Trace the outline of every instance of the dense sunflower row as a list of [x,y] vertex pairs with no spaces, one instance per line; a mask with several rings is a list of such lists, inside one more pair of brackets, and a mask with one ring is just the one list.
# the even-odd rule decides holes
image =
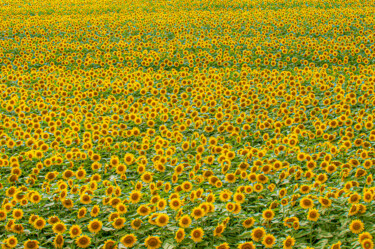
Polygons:
[[0,172],[0,243],[2,248],[149,248],[215,248],[219,249],[290,248],[356,248],[373,249],[374,227],[375,107],[375,32],[375,6],[372,1],[284,0],[201,0],[107,1],[80,0],[68,1],[4,0],[0,8]]

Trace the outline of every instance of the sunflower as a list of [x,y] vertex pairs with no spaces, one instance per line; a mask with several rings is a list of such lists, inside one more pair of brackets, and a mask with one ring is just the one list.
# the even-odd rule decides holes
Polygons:
[[187,228],[191,225],[192,221],[190,217],[188,216],[190,215],[186,215],[182,216],[179,220],[179,226],[183,228]]
[[332,201],[330,199],[322,197],[319,197],[319,202],[323,207],[327,207],[326,208],[331,206]]
[[340,241],[336,243],[331,246],[330,249],[340,249],[341,247],[341,241]]
[[39,242],[35,240],[29,240],[31,239],[27,240],[28,241],[24,242],[24,249],[35,249],[39,248]]
[[294,246],[295,242],[295,239],[293,237],[289,236],[283,241],[283,249],[290,249]]
[[130,165],[134,162],[135,159],[133,154],[129,153],[126,153],[124,157],[124,159],[125,163],[129,166]]
[[58,234],[55,238],[54,240],[54,244],[55,248],[62,248],[64,244],[64,240],[62,235],[60,234]]
[[57,234],[61,234],[65,232],[66,230],[67,229],[65,224],[61,222],[58,222],[54,224],[52,230],[53,228],[53,232]]
[[246,242],[242,243],[238,245],[238,249],[254,249],[257,247],[252,243],[254,242]]
[[82,196],[81,194],[80,201],[82,204],[90,204],[91,202],[91,197],[87,194],[83,194]]
[[[372,193],[368,191],[369,192],[365,192],[363,195],[363,200],[368,203],[372,201],[373,199],[373,195]],[[1,221],[1,216],[0,219]]]
[[125,204],[121,203],[119,204],[118,204],[116,208],[117,210],[120,214],[124,214],[127,213],[127,206]]
[[182,241],[185,237],[185,232],[183,228],[179,228],[176,233],[175,238],[175,239],[178,243],[182,242]]
[[233,197],[233,199],[236,203],[243,204],[241,203],[245,202],[246,198],[245,200],[245,195],[241,193],[235,193]]
[[166,214],[159,214],[156,219],[155,221],[157,226],[158,225],[159,227],[163,227],[167,225],[169,221],[169,216]]
[[191,183],[187,181],[186,181],[182,183],[181,186],[183,191],[187,192],[191,191],[192,187],[193,187],[192,183]]
[[215,247],[217,249],[230,249],[230,248],[229,244],[225,242],[226,243],[224,243],[220,245]]
[[164,199],[160,199],[159,201],[158,199],[157,205],[157,209],[160,210],[164,210],[167,204],[167,201]]
[[351,204],[355,204],[359,203],[359,202],[361,198],[361,196],[357,193],[355,193],[351,195],[350,196],[348,200],[349,203]]
[[41,217],[40,217],[36,219],[33,224],[36,229],[40,230],[44,228],[46,224],[46,223],[45,219]]
[[112,226],[116,229],[120,229],[125,226],[125,223],[126,219],[122,217],[120,217],[116,218],[112,223]]
[[78,237],[75,241],[78,247],[81,248],[86,248],[90,246],[91,242],[91,238],[86,235],[81,235],[83,236]]
[[360,234],[358,238],[359,242],[361,243],[366,239],[372,240],[373,238],[373,237],[370,233],[366,232],[364,232]]
[[142,204],[142,205],[139,206],[137,210],[137,213],[142,216],[146,216],[150,214],[151,210],[147,205]]
[[369,239],[365,239],[361,244],[363,248],[364,249],[373,249],[374,247],[374,243],[373,241]]
[[242,224],[245,228],[249,228],[253,226],[255,221],[254,218],[250,217],[251,218],[247,218]]
[[192,240],[197,243],[198,242],[202,241],[203,235],[204,237],[204,232],[202,228],[196,228],[192,230],[190,235],[191,235]]
[[222,202],[226,202],[229,201],[232,195],[232,192],[228,191],[229,190],[225,190],[221,192],[220,191],[219,198]]
[[300,202],[300,206],[305,209],[309,209],[313,207],[314,205],[313,201],[309,198],[306,197],[302,198]]
[[158,236],[148,236],[145,241],[144,244],[148,249],[156,249],[160,248],[162,243],[159,238]]
[[205,211],[201,208],[199,207],[195,207],[192,211],[191,216],[196,220],[203,217],[205,215]]
[[96,217],[98,216],[100,211],[100,207],[98,205],[94,205],[90,213],[91,217]]
[[15,233],[20,234],[24,233],[24,228],[22,224],[15,224],[11,227],[12,229]]
[[128,234],[124,236],[120,239],[120,241],[125,247],[130,248],[134,246],[134,245],[137,241],[137,237],[133,234]]
[[[60,219],[56,216],[52,216],[48,218],[47,222],[51,225],[52,225],[60,221]],[[34,222],[38,217],[40,216],[36,216]]]
[[221,237],[221,236],[224,231],[226,227],[224,224],[220,224],[214,229],[214,233],[213,231],[215,237]]
[[142,222],[143,221],[138,218],[136,219],[131,222],[131,226],[134,230],[138,230],[140,227],[142,223]]
[[350,225],[350,229],[353,233],[358,234],[363,231],[364,227],[364,225],[362,221],[358,220],[353,220]]
[[299,221],[294,221],[292,225],[292,227],[296,230],[298,230],[300,226]]
[[91,221],[90,220],[88,227],[89,231],[93,233],[97,233],[101,230],[102,226],[102,222],[100,220],[96,219],[95,219]]
[[262,215],[263,219],[267,220],[265,221],[270,221],[274,218],[275,214],[273,211],[274,210],[268,209],[264,211]]
[[251,235],[252,239],[256,242],[258,242],[263,238],[266,233],[264,228],[262,227],[258,227],[254,229],[253,228]]
[[263,187],[264,189],[263,184],[259,183],[256,183],[254,186],[254,191],[258,193],[260,193],[263,189]]
[[2,221],[6,219],[7,217],[7,212],[4,210],[0,210],[0,221]]
[[138,191],[132,191],[130,194],[130,200],[133,204],[138,203],[141,199],[142,197],[142,193]]
[[266,248],[272,248],[274,245],[276,241],[276,238],[271,234],[266,234],[263,239],[262,242],[262,243],[265,247]]
[[176,210],[178,210],[181,206],[181,200],[177,198],[175,198],[170,201],[170,205],[171,209]]
[[72,225],[69,231],[70,237],[73,238],[74,238],[78,236],[82,233],[82,231],[79,225]]
[[11,237],[8,237],[6,244],[8,247],[12,248],[16,247],[18,243],[18,239],[14,236],[9,236]]
[[309,210],[308,214],[307,219],[311,221],[317,221],[320,215],[317,209],[316,209],[313,208]]
[[[23,215],[23,211],[20,209],[14,209],[12,213],[13,217],[15,220],[19,220],[22,219]],[[14,196],[15,197],[17,194],[14,195]]]
[[105,241],[104,245],[103,245],[102,249],[117,249],[116,241],[112,240],[108,239],[110,240]]

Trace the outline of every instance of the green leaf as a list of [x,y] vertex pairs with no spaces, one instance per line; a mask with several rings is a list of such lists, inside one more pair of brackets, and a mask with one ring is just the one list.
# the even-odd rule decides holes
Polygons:
[[251,238],[251,231],[246,231],[248,232],[245,232],[241,234],[238,236],[236,237],[239,239],[246,239]]
[[102,227],[102,230],[105,231],[113,231],[116,229],[107,227]]

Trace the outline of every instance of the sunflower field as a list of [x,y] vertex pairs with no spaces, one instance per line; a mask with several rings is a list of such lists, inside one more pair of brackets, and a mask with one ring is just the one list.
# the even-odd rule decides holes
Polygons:
[[375,167],[375,3],[371,0],[124,0],[1,0],[0,10],[0,248],[89,248],[118,249],[125,248],[170,249],[213,248],[220,249],[291,248],[314,249],[373,249],[375,232],[375,188],[373,180]]

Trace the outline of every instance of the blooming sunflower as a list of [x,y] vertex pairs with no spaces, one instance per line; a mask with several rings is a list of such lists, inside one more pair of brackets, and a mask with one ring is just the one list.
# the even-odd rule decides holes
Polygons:
[[365,239],[361,244],[363,248],[364,249],[373,249],[374,247],[374,242],[370,239]]
[[134,246],[134,245],[137,241],[137,237],[133,234],[128,234],[124,236],[120,239],[120,241],[125,247],[130,248]]
[[140,227],[142,223],[142,220],[141,220],[137,218],[138,219],[136,219],[131,222],[131,226],[134,230],[138,230]]
[[264,228],[262,227],[258,227],[253,229],[251,235],[252,239],[256,242],[258,242],[264,237],[266,233]]
[[175,239],[178,243],[182,242],[182,241],[185,237],[185,232],[183,228],[179,228],[176,233],[175,238]]
[[247,218],[242,224],[245,228],[249,228],[253,226],[255,222],[254,218],[250,217],[251,218]]
[[221,236],[225,229],[225,225],[224,224],[220,224],[214,229],[214,233],[213,231],[215,237],[221,237]]
[[36,229],[40,230],[44,228],[46,224],[46,223],[45,219],[41,217],[40,217],[36,219],[33,224]]
[[29,240],[31,239],[27,240],[28,241],[24,242],[24,248],[27,249],[35,249],[39,248],[39,242],[35,240]]
[[22,219],[23,215],[23,211],[20,209],[14,209],[12,213],[13,217],[15,220],[19,220]]
[[116,218],[112,223],[112,226],[116,229],[122,229],[120,228],[124,227],[126,219],[122,217],[120,217]]
[[364,232],[360,234],[358,238],[359,242],[362,243],[365,239],[369,239],[372,240],[373,238],[373,237],[370,233],[366,232]]
[[294,246],[295,242],[295,239],[293,237],[289,236],[283,241],[283,249],[290,249]]
[[257,247],[252,243],[254,242],[246,242],[242,243],[238,245],[238,249],[254,249]]
[[341,247],[341,241],[340,241],[336,243],[331,246],[330,249],[340,249]]
[[155,221],[157,226],[158,225],[159,227],[163,227],[167,225],[169,221],[169,216],[166,214],[159,214],[156,219]]
[[55,248],[62,248],[64,244],[64,240],[62,235],[60,234],[58,234],[55,238],[54,240],[54,244]]
[[137,209],[137,213],[142,216],[147,216],[149,213],[150,215],[151,209],[146,205],[143,204]]
[[350,229],[353,233],[358,234],[363,231],[364,227],[364,225],[362,221],[358,220],[353,220],[350,225]]
[[275,214],[273,211],[274,210],[268,209],[264,211],[262,215],[263,219],[267,220],[265,221],[270,221],[274,218]]
[[203,217],[205,215],[205,211],[203,209],[199,207],[194,207],[196,208],[193,208],[191,215],[195,220],[196,220]]
[[78,237],[75,241],[78,247],[81,248],[86,248],[90,246],[91,242],[91,238],[86,235],[81,235],[83,236]]
[[61,222],[58,222],[54,224],[52,230],[53,228],[53,232],[57,234],[61,234],[65,232],[66,230],[67,229],[65,224]]
[[109,240],[105,241],[104,245],[103,245],[102,249],[117,249],[116,241],[112,240]]
[[263,239],[262,242],[262,243],[265,247],[266,248],[272,248],[274,245],[276,241],[276,238],[271,234],[266,234]]
[[215,249],[230,249],[230,248],[229,244],[225,242],[226,243],[224,243],[220,245],[215,247]]
[[198,242],[202,241],[203,235],[204,237],[204,232],[202,228],[196,228],[192,230],[190,235],[191,235],[192,240],[197,243]]
[[149,249],[155,249],[160,248],[162,243],[159,238],[158,236],[148,236],[145,241],[144,245]]
[[93,233],[97,233],[101,230],[102,226],[102,222],[100,220],[96,219],[95,219],[91,221],[90,220],[88,227],[89,231]]
[[187,228],[191,225],[192,221],[190,217],[188,216],[190,215],[186,215],[182,216],[179,220],[179,226],[183,228]]
[[8,246],[11,248],[12,248],[16,247],[18,243],[18,239],[14,236],[9,236],[11,237],[8,237],[6,244]]
[[82,231],[79,225],[72,225],[72,226],[69,231],[70,237],[73,238],[77,237],[78,236],[82,233]]
[[307,219],[311,221],[316,221],[318,220],[320,215],[317,209],[312,208],[312,209],[309,210],[308,214]]
[[300,202],[300,206],[305,209],[309,209],[313,207],[314,205],[313,201],[309,198],[306,197],[302,198]]

